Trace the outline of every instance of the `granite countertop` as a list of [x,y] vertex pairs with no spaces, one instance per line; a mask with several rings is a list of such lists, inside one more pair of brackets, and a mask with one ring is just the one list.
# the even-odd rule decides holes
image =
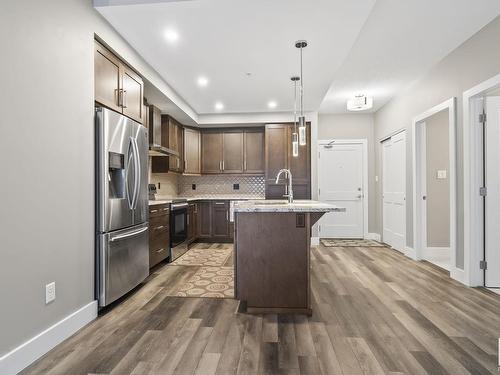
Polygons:
[[199,195],[201,196],[184,197],[180,196],[172,197],[167,197],[157,196],[155,200],[149,200],[149,205],[154,205],[172,203],[173,199],[186,199],[189,203],[190,201],[205,200],[229,200],[233,201],[244,200],[264,200],[264,197],[260,197],[241,195],[221,195],[207,196]]
[[321,202],[309,200],[296,200],[292,203],[282,200],[255,200],[251,202],[239,202],[234,205],[234,212],[344,212],[347,210],[344,208]]

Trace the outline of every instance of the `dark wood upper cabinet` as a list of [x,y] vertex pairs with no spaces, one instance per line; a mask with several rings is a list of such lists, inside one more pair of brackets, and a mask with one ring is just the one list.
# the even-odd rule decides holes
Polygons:
[[287,143],[288,135],[288,126],[283,124],[274,124],[270,125],[266,125],[265,134],[265,158],[266,172],[265,176],[266,180],[270,180],[274,181],[279,170],[288,167],[288,147]]
[[201,173],[206,174],[264,174],[265,169],[264,156],[264,133],[263,129],[243,129],[219,130],[206,130],[201,133],[201,145],[202,150],[201,155]]
[[94,41],[94,90],[95,102],[121,113],[141,123],[143,122],[144,115],[143,98],[143,92],[144,86],[142,78],[133,70],[110,51],[98,42]]
[[169,148],[179,153],[179,156],[169,156],[169,171],[175,172],[182,173],[184,168],[183,153],[183,129],[182,125],[172,118],[173,117],[168,116],[168,130],[169,144]]
[[122,109],[118,102],[118,97],[120,88],[121,74],[120,67],[121,63],[120,60],[100,44],[95,41],[94,56],[94,71],[95,101],[107,107],[121,113]]
[[184,174],[201,174],[201,138],[200,131],[194,129],[188,128],[184,128]]
[[294,199],[311,199],[311,156],[310,125],[308,122],[307,129],[307,144],[303,146],[299,146],[299,156],[295,158],[292,154],[292,149],[291,145],[294,128],[291,124],[272,124],[266,125],[265,132],[265,156],[266,170],[265,179],[266,199],[284,199],[283,195],[287,193],[287,184],[283,175],[278,184],[275,184],[276,174],[283,168],[290,169],[293,179]]
[[142,122],[144,116],[143,111],[143,82],[141,77],[126,65],[122,65],[122,102],[123,114],[140,122]]
[[229,205],[227,201],[212,201],[212,237],[216,238],[218,237],[225,238],[229,238]]
[[264,131],[261,129],[257,130],[244,130],[244,173],[255,174],[264,174],[265,170],[264,147]]
[[202,173],[211,174],[215,174],[222,173],[222,148],[223,144],[222,133],[210,131],[202,132],[201,140],[202,150],[201,160],[202,164]]
[[224,173],[243,173],[243,160],[244,156],[243,149],[243,131],[239,130],[234,131],[225,131],[222,133],[223,137],[223,148],[222,171]]

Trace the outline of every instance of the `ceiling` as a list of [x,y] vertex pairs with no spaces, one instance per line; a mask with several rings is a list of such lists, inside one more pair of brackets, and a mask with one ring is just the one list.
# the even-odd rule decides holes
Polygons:
[[[293,86],[289,78],[299,72],[299,52],[293,45],[297,39],[306,39],[309,44],[304,50],[304,81],[305,91],[304,110],[331,113],[345,113],[346,100],[355,94],[362,93],[374,96],[374,111],[379,108],[398,92],[412,83],[450,52],[500,14],[500,0],[355,0],[194,0],[190,1],[162,0],[94,0],[96,8],[137,51],[198,114],[283,112],[293,110]],[[178,39],[173,43],[164,34],[173,31],[177,33]],[[208,79],[207,87],[200,87],[196,81],[202,76]],[[275,101],[277,105],[272,109],[268,108],[268,101]],[[220,111],[215,108],[216,101],[225,105]]]

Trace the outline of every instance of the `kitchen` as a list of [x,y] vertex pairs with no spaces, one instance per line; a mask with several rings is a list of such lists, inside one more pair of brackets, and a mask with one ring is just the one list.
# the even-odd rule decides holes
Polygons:
[[[242,201],[279,200],[289,196],[289,210],[297,199],[303,205],[309,202],[315,205],[314,212],[324,212],[343,209],[311,201],[311,142],[310,123],[300,123],[305,127],[303,144],[293,144],[297,123],[273,124],[262,124],[246,127],[202,128],[183,125],[174,118],[148,102],[142,78],[100,42],[95,40],[95,90],[98,163],[97,180],[98,218],[96,287],[100,308],[110,305],[146,279],[151,268],[174,262],[188,252],[193,243],[233,243],[235,238],[235,210]],[[161,180],[165,180],[170,194],[161,194]],[[310,312],[310,300],[301,302],[302,308]],[[279,305],[273,306],[288,309],[298,306]],[[301,268],[310,263],[305,256]],[[322,214],[307,226],[309,230]],[[309,295],[309,280],[304,294]],[[306,249],[312,235],[308,232]],[[134,221],[127,220],[131,211]],[[289,274],[289,282],[295,277]],[[212,288],[224,287],[213,284]],[[284,178],[279,178],[284,171]]]
[[[0,374],[269,374],[496,373],[500,319],[496,283],[500,270],[490,235],[484,249],[475,243],[482,228],[468,217],[468,200],[494,214],[471,193],[488,191],[481,199],[491,202],[497,192],[492,188],[479,190],[470,153],[476,116],[469,116],[486,94],[488,125],[496,124],[500,58],[494,46],[500,42],[500,6],[496,0],[410,1],[403,3],[381,0],[340,1],[266,0],[28,0],[0,5],[0,37],[6,52],[1,60],[2,168],[1,252]],[[426,204],[449,218],[426,223],[422,218]],[[433,156],[426,165],[428,173],[417,173],[423,151]],[[424,177],[444,195],[438,199],[434,190],[425,191]],[[425,239],[426,224],[440,238]],[[424,147],[428,138],[435,147]]]

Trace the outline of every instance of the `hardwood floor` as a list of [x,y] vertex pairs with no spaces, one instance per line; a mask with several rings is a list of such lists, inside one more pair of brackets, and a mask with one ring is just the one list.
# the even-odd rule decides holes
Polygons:
[[426,262],[415,262],[388,248],[328,248],[320,246],[312,250],[312,279],[313,317],[298,315],[249,315],[237,313],[238,302],[230,299],[184,298],[167,296],[173,285],[189,276],[192,267],[166,266],[156,269],[146,284],[25,370],[23,374],[217,374],[371,374],[497,374],[497,341],[500,334],[500,297],[486,290],[467,288],[449,278],[444,271]]

